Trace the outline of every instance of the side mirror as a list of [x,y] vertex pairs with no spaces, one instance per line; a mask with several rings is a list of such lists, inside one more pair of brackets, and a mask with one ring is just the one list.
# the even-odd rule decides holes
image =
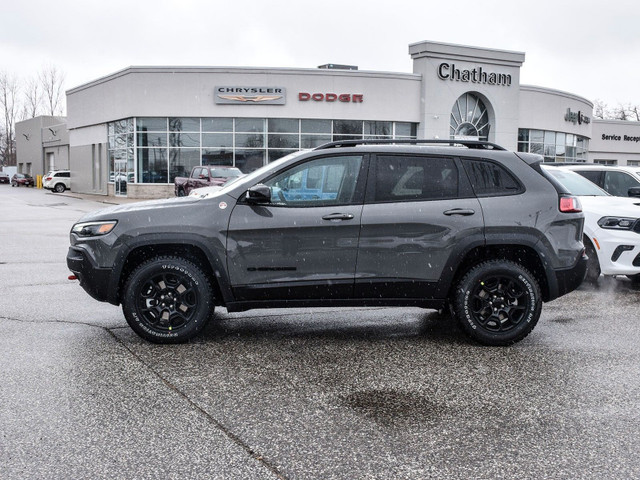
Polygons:
[[259,204],[270,203],[271,199],[271,191],[269,187],[263,184],[258,184],[249,188],[246,194],[245,199],[248,203],[253,204]]
[[640,186],[635,186],[637,187],[632,187],[628,189],[628,196],[631,197],[640,197]]

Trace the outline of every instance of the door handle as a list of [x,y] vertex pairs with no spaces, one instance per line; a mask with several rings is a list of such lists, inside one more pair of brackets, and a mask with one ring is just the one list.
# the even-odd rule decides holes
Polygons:
[[472,209],[455,208],[453,209],[444,211],[443,214],[448,216],[457,215],[467,216],[474,215],[475,211]]
[[350,220],[354,218],[354,214],[335,213],[331,213],[333,214],[328,214],[323,216],[322,219],[325,220]]

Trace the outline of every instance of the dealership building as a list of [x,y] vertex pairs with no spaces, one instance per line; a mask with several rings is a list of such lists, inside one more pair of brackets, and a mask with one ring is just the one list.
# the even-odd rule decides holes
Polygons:
[[549,162],[592,162],[623,165],[640,165],[640,122],[592,120],[593,103],[573,93],[520,84],[520,69],[525,59],[524,53],[424,41],[408,46],[413,63],[413,73],[362,71],[353,66],[328,64],[315,69],[211,67],[131,67],[67,91],[66,132],[51,133],[60,129],[58,117],[22,122],[17,125],[18,170],[38,174],[53,168],[70,168],[72,191],[104,195],[126,195],[133,198],[154,198],[173,195],[173,178],[188,175],[194,165],[208,164],[236,166],[246,173],[289,153],[333,141],[349,139],[477,139],[491,141],[511,150],[539,153]]

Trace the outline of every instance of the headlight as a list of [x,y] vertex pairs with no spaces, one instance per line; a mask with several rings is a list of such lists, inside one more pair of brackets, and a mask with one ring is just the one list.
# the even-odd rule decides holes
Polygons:
[[604,229],[627,230],[632,230],[637,220],[636,218],[620,217],[602,217],[598,222],[599,226]]
[[81,237],[89,237],[100,236],[105,235],[112,231],[117,223],[116,221],[106,221],[104,222],[87,222],[75,224],[72,228],[72,232],[76,234]]

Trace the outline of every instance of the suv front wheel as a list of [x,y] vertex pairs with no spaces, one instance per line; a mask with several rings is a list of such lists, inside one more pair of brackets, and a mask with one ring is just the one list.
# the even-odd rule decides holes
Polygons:
[[214,300],[211,286],[208,277],[198,266],[182,258],[169,256],[160,256],[146,261],[133,272],[125,285],[122,303],[123,312],[128,323],[134,331],[144,338],[155,343],[182,343],[197,335],[204,327],[214,310]]
[[459,282],[452,298],[452,304],[454,315],[465,332],[473,339],[483,344],[493,346],[503,346],[512,344],[526,337],[538,322],[541,312],[542,300],[538,283],[529,271],[517,263],[501,258],[480,263],[469,270]]

